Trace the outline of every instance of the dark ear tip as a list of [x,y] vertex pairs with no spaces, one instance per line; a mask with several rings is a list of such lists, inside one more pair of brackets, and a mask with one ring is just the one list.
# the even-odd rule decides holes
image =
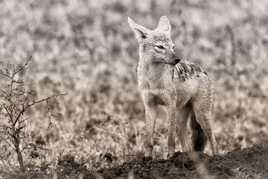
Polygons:
[[140,34],[140,37],[143,39],[147,38],[147,33],[140,31],[142,30],[136,29]]

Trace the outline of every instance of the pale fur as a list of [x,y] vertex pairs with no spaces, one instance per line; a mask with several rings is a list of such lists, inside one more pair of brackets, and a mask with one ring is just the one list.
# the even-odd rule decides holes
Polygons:
[[145,156],[152,156],[154,133],[156,120],[159,116],[160,107],[165,109],[167,116],[167,122],[169,122],[168,141],[168,155],[171,156],[175,153],[175,130],[177,132],[183,151],[192,151],[194,147],[189,145],[185,137],[187,126],[187,120],[191,114],[193,123],[192,128],[193,142],[198,147],[198,139],[206,139],[199,134],[205,134],[211,147],[213,154],[217,152],[215,140],[211,129],[210,122],[213,100],[213,93],[212,84],[206,72],[200,66],[184,61],[180,61],[175,55],[174,48],[174,44],[171,39],[171,27],[168,19],[166,16],[162,16],[156,29],[154,30],[150,30],[136,23],[131,19],[129,17],[128,21],[139,43],[139,61],[137,71],[138,85],[145,108],[146,122],[146,132],[145,147],[146,149]]

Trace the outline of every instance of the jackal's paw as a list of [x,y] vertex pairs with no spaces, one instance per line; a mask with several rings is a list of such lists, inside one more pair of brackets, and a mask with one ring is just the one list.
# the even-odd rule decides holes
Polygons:
[[144,152],[140,151],[141,152],[137,152],[136,155],[136,159],[140,161],[149,161],[153,159],[153,157],[149,155],[146,155]]
[[153,148],[149,147],[145,149],[145,154],[144,155],[147,159],[147,157],[151,157],[152,159],[153,153]]
[[169,151],[167,157],[168,158],[170,158],[174,156],[175,152],[175,150],[173,151]]
[[153,160],[152,156],[144,156],[143,159],[143,161],[149,161]]
[[148,161],[153,159],[153,157],[152,153],[149,153],[145,152],[145,154],[143,158],[143,161]]

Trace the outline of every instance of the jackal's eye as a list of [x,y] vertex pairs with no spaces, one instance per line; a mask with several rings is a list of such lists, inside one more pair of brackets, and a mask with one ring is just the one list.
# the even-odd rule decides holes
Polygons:
[[165,47],[162,45],[155,45],[154,47],[155,51],[159,53],[163,53],[165,51]]
[[166,48],[162,45],[155,45],[155,47],[162,50]]

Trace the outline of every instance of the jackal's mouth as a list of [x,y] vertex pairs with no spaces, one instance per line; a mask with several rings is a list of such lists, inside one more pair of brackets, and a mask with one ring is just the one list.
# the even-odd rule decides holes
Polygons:
[[181,60],[182,59],[177,58],[175,59],[171,62],[165,62],[165,63],[170,65],[174,65],[178,64]]

